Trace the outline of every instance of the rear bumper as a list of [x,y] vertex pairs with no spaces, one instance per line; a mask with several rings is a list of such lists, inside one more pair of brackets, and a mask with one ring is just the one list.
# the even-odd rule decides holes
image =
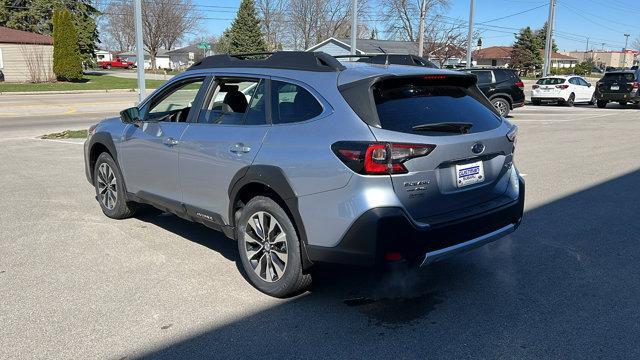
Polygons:
[[[466,216],[458,217],[454,220],[418,224],[411,220],[402,208],[394,207],[384,207],[370,209],[358,218],[335,247],[307,246],[307,252],[312,262],[327,262],[366,266],[383,264],[387,253],[400,253],[403,260],[420,266],[429,264],[455,254],[471,250],[503,237],[516,230],[522,220],[525,194],[525,185],[523,179],[518,177],[519,189],[515,197],[504,196],[489,203],[479,205],[472,209],[464,209]],[[446,216],[439,219],[444,220]]]
[[562,97],[563,96],[551,97],[544,97],[532,96],[531,99],[531,101],[550,102],[556,102],[560,101],[561,102],[566,101],[566,98]]
[[632,102],[636,102],[640,101],[640,92],[616,93],[601,93],[597,92],[594,96],[597,100],[603,100],[616,102],[623,101]]

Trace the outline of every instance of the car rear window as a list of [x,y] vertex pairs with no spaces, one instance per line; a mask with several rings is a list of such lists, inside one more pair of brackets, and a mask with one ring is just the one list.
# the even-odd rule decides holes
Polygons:
[[442,123],[471,123],[470,133],[474,133],[486,131],[497,128],[501,124],[501,120],[491,107],[490,103],[483,98],[475,86],[470,87],[450,85],[443,83],[434,84],[418,79],[392,79],[379,82],[373,86],[374,99],[381,127],[388,130],[425,135],[456,135],[456,133],[447,133],[431,131],[413,130],[414,126]]
[[496,79],[497,82],[500,82],[509,80],[515,82],[521,81],[516,72],[512,70],[495,70],[494,72]]
[[607,73],[606,75],[605,73],[603,80],[609,82],[632,82],[636,79],[634,79],[634,74],[632,73]]
[[542,78],[544,79],[539,79],[536,83],[536,84],[541,85],[556,85],[565,83],[566,80],[562,78]]

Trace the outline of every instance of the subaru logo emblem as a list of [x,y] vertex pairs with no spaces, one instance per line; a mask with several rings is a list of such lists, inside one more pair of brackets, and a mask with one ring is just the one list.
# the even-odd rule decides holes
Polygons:
[[471,149],[474,154],[480,154],[484,152],[485,148],[485,147],[482,143],[478,142],[474,144]]

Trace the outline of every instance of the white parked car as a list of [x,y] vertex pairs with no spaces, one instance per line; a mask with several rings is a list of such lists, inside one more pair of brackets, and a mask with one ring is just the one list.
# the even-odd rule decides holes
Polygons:
[[586,103],[593,104],[595,87],[593,86],[582,77],[574,75],[563,75],[559,76],[552,76],[541,78],[532,87],[532,95],[531,100],[534,105],[539,105],[544,102],[552,102],[564,104],[568,106],[572,106],[576,103]]

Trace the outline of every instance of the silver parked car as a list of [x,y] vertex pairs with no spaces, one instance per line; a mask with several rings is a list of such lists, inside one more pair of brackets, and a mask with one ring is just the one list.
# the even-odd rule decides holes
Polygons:
[[240,260],[247,277],[258,290],[280,297],[298,293],[311,284],[310,268],[324,262],[372,266],[398,260],[419,266],[486,244],[516,230],[523,216],[524,184],[513,162],[517,128],[499,116],[492,105],[477,87],[475,75],[431,68],[349,62],[342,63],[325,53],[277,52],[264,58],[222,55],[208,57],[160,87],[137,107],[122,111],[120,117],[106,120],[92,127],[84,148],[87,178],[95,187],[98,201],[105,215],[118,219],[133,216],[137,203],[145,203],[222,231],[228,237],[237,240]]

